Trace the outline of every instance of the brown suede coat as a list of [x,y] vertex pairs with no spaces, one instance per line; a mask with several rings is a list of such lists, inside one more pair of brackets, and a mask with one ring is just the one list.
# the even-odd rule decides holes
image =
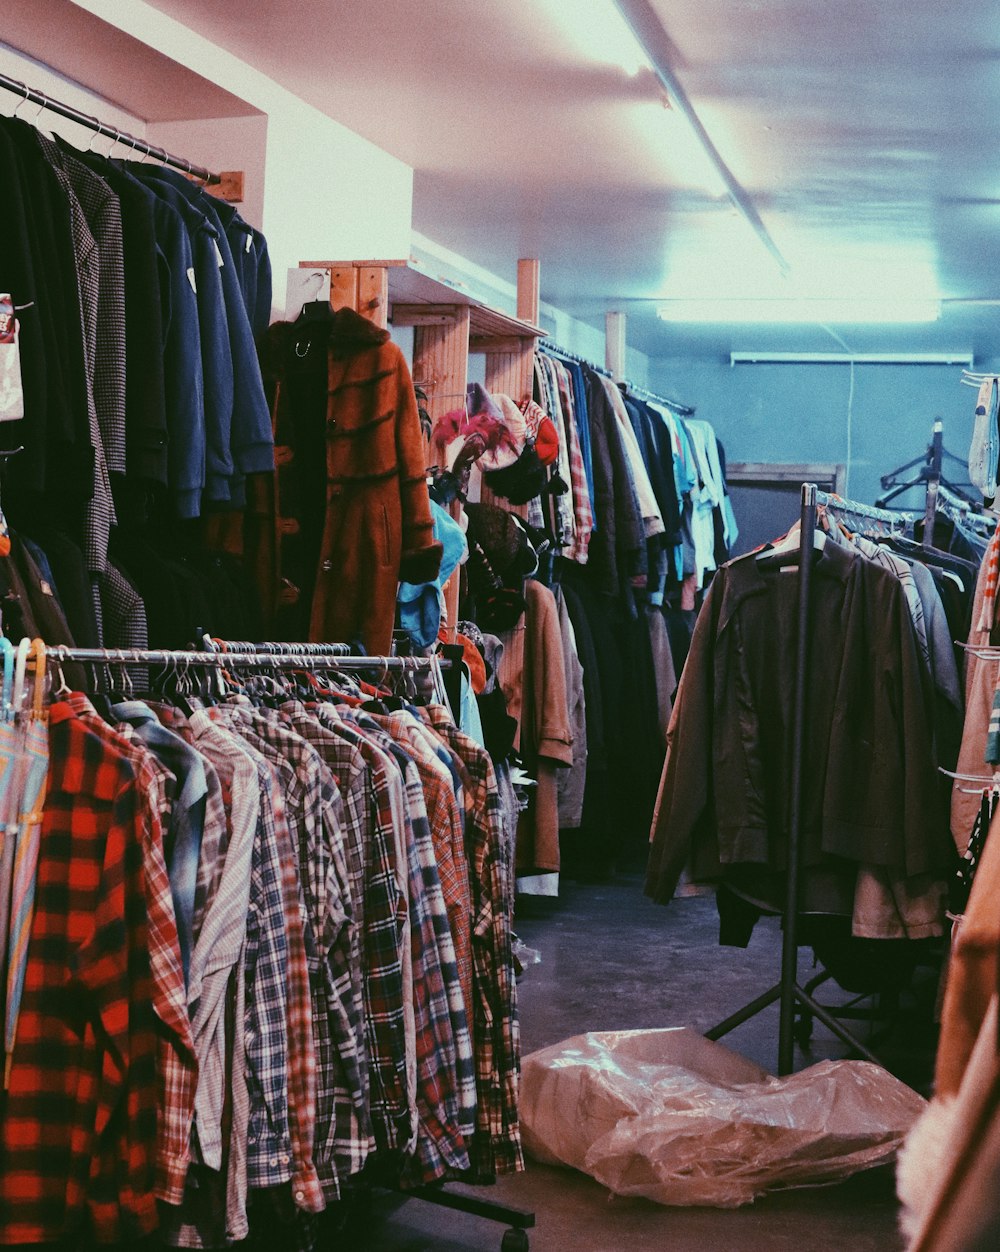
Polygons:
[[404,356],[386,332],[350,309],[341,309],[327,320],[274,324],[261,354],[272,394],[277,466],[269,508],[274,522],[262,525],[257,566],[263,576],[277,636],[331,642],[360,641],[371,655],[390,653],[398,581],[425,582],[437,576],[442,546],[434,541],[419,420],[412,381]]

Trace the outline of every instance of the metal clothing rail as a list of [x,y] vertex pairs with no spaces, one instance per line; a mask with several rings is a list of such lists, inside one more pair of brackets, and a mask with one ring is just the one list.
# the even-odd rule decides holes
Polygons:
[[606,368],[598,365],[591,361],[556,344],[550,339],[546,338],[537,342],[536,346],[537,350],[550,356],[559,357],[579,364],[607,378],[613,378],[612,373]]
[[375,656],[350,654],[345,644],[277,643],[231,643],[219,640],[217,648],[204,650],[83,648],[64,645],[46,645],[46,656],[57,664],[69,662],[98,665],[141,665],[184,673],[193,668],[220,669],[228,667],[291,670],[339,670],[345,672],[374,671],[377,677],[391,672],[410,673],[436,666],[440,668],[445,691],[455,722],[459,723],[462,698],[462,645],[442,645],[440,653],[429,656]]
[[643,387],[625,381],[620,385],[626,394],[633,394],[638,398],[655,403],[667,408],[678,417],[695,417],[696,407],[684,404],[674,399],[661,396]]
[[894,511],[863,504],[841,496],[816,489],[816,504],[823,505],[833,512],[845,513],[853,517],[864,517],[885,522],[891,524],[909,525],[916,519],[914,514]]
[[161,649],[111,649],[74,647],[63,645],[46,645],[47,657],[56,662],[74,662],[84,664],[138,664],[168,668],[224,668],[228,666],[289,669],[336,669],[348,671],[376,670],[386,672],[408,672],[427,667],[436,662],[445,670],[453,664],[451,658],[431,657],[372,656],[343,653],[321,653],[299,650],[297,645],[291,645],[292,651],[263,651],[256,644],[253,651],[218,650],[212,651]]
[[164,149],[151,144],[64,103],[54,99],[41,91],[34,89],[7,75],[0,73],[0,88],[21,96],[23,100],[87,128],[118,143],[124,143],[136,151],[153,157],[162,164],[172,167],[210,185],[219,185],[222,181],[220,176],[183,158],[170,154]]
[[826,1007],[818,1003],[798,982],[798,931],[801,876],[803,771],[805,738],[808,730],[808,689],[810,650],[812,561],[818,500],[823,496],[832,502],[840,499],[818,491],[816,484],[803,484],[798,555],[798,625],[790,771],[790,806],[781,974],[779,983],[706,1033],[706,1037],[716,1041],[778,1000],[779,1011],[778,1073],[785,1076],[794,1068],[795,1010],[800,1007],[823,1023],[827,1028],[863,1058],[875,1064],[882,1064]]

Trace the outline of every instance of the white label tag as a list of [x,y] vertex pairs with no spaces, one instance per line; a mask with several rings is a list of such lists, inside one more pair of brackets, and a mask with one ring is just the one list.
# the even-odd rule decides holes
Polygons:
[[217,240],[213,238],[212,241],[215,251],[217,259],[217,264],[220,269],[224,267],[224,259]]
[[0,292],[0,422],[18,420],[24,418],[24,404],[18,340],[19,327],[15,314],[12,296]]
[[247,254],[251,251],[252,243],[252,237],[250,234],[246,234],[244,249]]
[[193,267],[189,267],[186,272],[187,273],[187,277],[193,292],[197,295],[197,288],[195,272]]

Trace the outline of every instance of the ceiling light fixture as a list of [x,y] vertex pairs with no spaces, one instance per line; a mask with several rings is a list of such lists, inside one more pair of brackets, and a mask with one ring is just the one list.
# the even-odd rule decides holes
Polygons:
[[940,319],[940,301],[928,299],[724,299],[678,299],[665,302],[658,307],[657,314],[661,320],[674,323],[693,323],[777,325],[802,324],[816,325],[903,324],[931,323]]
[[743,351],[730,353],[730,366],[741,364],[778,364],[783,365],[816,364],[903,365],[939,365],[952,366],[961,365],[971,369],[975,359],[971,352],[964,351],[947,353],[796,353]]

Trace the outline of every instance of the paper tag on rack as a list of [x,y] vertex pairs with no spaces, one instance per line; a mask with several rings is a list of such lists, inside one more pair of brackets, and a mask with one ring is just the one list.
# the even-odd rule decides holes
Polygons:
[[217,264],[220,269],[224,267],[224,259],[217,240],[213,238],[212,241],[217,260]]
[[19,328],[11,295],[0,292],[0,422],[18,420],[24,417],[23,389],[19,353],[18,333]]
[[197,295],[197,285],[195,271],[193,267],[189,267],[186,272],[187,278],[191,287],[193,292]]

